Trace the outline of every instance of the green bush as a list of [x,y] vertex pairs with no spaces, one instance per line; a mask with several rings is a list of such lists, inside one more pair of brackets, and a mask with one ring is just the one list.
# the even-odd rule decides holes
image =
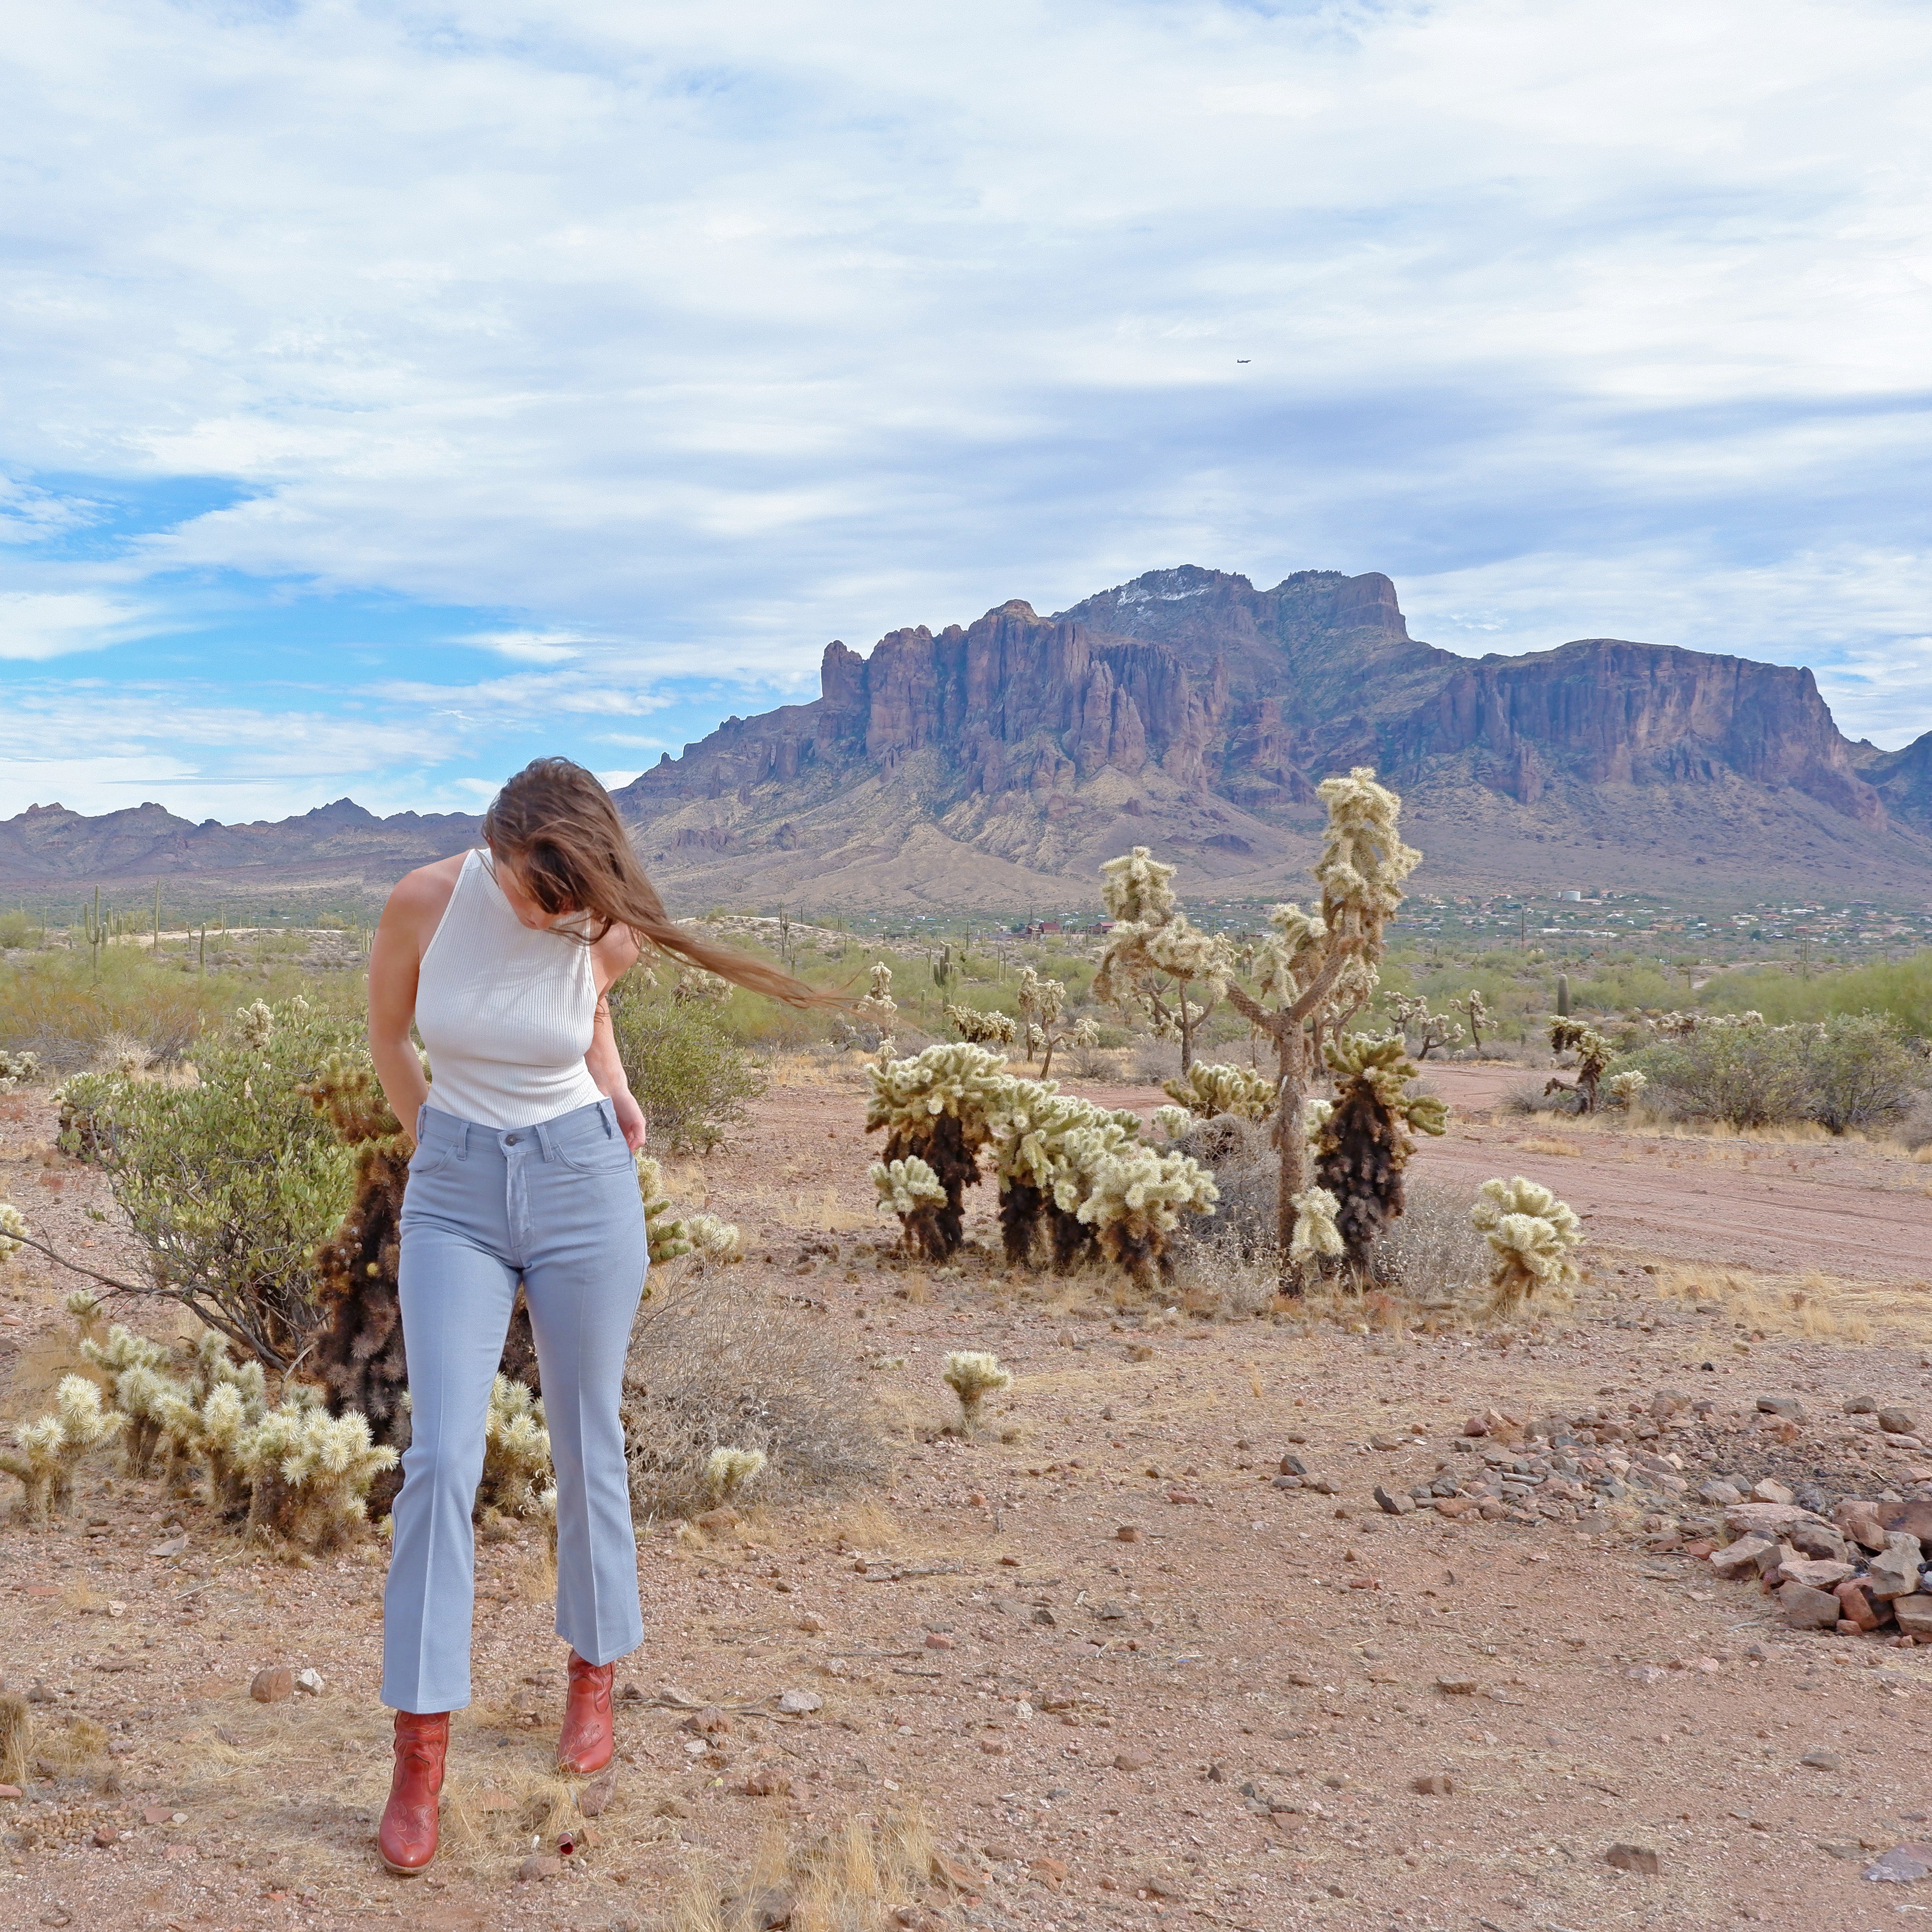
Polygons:
[[24,910],[17,908],[0,911],[0,950],[26,948],[38,945],[43,935],[39,922]]
[[678,1153],[707,1150],[747,1118],[748,1102],[764,1093],[766,1078],[717,1014],[694,1003],[680,1003],[651,993],[633,974],[614,992],[612,1014],[616,1043],[634,1095],[645,1114],[655,1145]]
[[1759,1010],[1773,1024],[1865,1014],[1888,1016],[1913,1038],[1932,1039],[1932,951],[1921,950],[1897,962],[1877,962],[1840,971],[1815,973],[1808,980],[1783,967],[1720,974],[1703,991],[1702,1004],[1721,1011]]
[[365,1052],[360,1022],[311,1008],[299,998],[273,1009],[257,1002],[196,1046],[192,1082],[107,1072],[75,1076],[60,1090],[64,1150],[100,1164],[120,1207],[147,1252],[151,1292],[178,1300],[270,1366],[286,1367],[315,1320],[314,1252],[339,1223],[352,1197],[355,1154],[302,1090],[335,1058]]
[[1684,1040],[1645,1049],[1624,1064],[1644,1071],[1651,1082],[1646,1102],[1682,1118],[1718,1121],[1740,1130],[1810,1120],[1834,1133],[1882,1130],[1905,1117],[1925,1082],[1928,1063],[1888,1015],[1836,1015],[1815,1025],[1707,1025]]

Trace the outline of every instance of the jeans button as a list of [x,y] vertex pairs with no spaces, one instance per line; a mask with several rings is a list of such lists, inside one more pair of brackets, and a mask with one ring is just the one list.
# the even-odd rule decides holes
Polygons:
[[513,1134],[506,1136],[505,1144],[508,1146],[516,1146],[518,1143],[518,1137]]

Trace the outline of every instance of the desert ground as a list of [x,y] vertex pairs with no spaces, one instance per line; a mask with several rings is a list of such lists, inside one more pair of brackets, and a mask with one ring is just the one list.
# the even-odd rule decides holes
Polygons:
[[[800,1860],[830,1841],[880,1927],[1535,1929],[1749,1924],[1865,1932],[1932,1906],[1932,1886],[1867,1880],[1882,1853],[1932,1832],[1922,1742],[1932,1709],[1932,1660],[1877,1638],[1796,1632],[1757,1583],[1721,1581],[1700,1550],[1705,1481],[1908,1498],[1932,1480],[1932,1448],[1844,1412],[1858,1394],[1932,1418],[1932,1168],[1877,1144],[1726,1137],[1511,1117],[1494,1110],[1518,1070],[1429,1068],[1456,1112],[1412,1170],[1418,1187],[1528,1172],[1584,1215],[1589,1269],[1572,1303],[1510,1324],[1388,1297],[1239,1316],[1120,1306],[1096,1279],[1014,1280],[996,1263],[991,1184],[974,1191],[970,1252],[957,1270],[904,1264],[872,1208],[854,1070],[800,1058],[756,1107],[752,1130],[673,1181],[744,1228],[748,1276],[834,1326],[874,1382],[891,1432],[889,1482],[710,1528],[658,1522],[640,1534],[647,1642],[620,1666],[616,1778],[590,1797],[550,1768],[563,1673],[540,1533],[480,1545],[475,1701],[454,1727],[442,1858],[427,1880],[391,1878],[371,1846],[388,1778],[387,1714],[376,1702],[382,1545],[307,1565],[264,1555],[104,1456],[53,1529],[0,1527],[0,1676],[33,1700],[35,1758],[21,1796],[0,1799],[5,1926],[667,1928],[812,1922],[792,1889]],[[0,1102],[0,1196],[103,1267],[134,1265],[98,1177],[57,1157],[44,1093]],[[0,1290],[0,1384],[9,1418],[34,1413],[71,1352],[64,1282],[16,1257]],[[960,1438],[938,1360],[958,1346],[995,1348],[1016,1376],[976,1437]],[[1527,1478],[1485,1509],[1379,1507],[1444,1471],[1473,1485],[1485,1456]],[[256,1702],[250,1680],[266,1666],[318,1673],[320,1692]],[[1089,1097],[1149,1109],[1160,1094],[1095,1088]],[[1558,1416],[1562,1450],[1519,1427]],[[1796,1399],[1798,1418],[1760,1412],[1760,1397]]]

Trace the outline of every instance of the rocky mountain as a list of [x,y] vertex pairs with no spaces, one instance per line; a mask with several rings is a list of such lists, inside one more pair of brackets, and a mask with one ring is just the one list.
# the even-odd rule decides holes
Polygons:
[[1328,772],[1370,763],[1404,791],[1428,886],[1545,889],[1568,885],[1747,890],[1782,883],[1844,894],[1922,895],[1932,883],[1932,738],[1897,754],[1852,746],[1838,730],[1808,670],[1622,640],[1584,640],[1524,657],[1466,659],[1412,638],[1387,577],[1303,572],[1264,591],[1239,576],[1190,567],[1150,574],[1047,618],[1011,602],[965,627],[894,632],[865,658],[837,641],[826,648],[818,701],[736,720],[645,774],[619,795],[647,856],[680,900],[1058,908],[1085,896],[1100,860],[1137,842],[1184,860],[1196,895],[1279,896],[1305,865],[1319,816],[1312,788]]
[[[964,626],[895,631],[864,656],[836,640],[825,648],[818,699],[725,724],[616,794],[673,904],[1047,910],[1091,903],[1098,863],[1136,842],[1182,861],[1193,898],[1278,898],[1300,885],[1321,818],[1313,787],[1330,772],[1372,764],[1404,793],[1424,890],[1611,887],[1919,898],[1932,889],[1932,735],[1894,754],[1844,739],[1807,670],[1642,643],[1592,638],[1521,657],[1463,658],[1412,638],[1388,577],[1302,571],[1262,591],[1238,574],[1189,567],[1150,573],[1048,617],[1016,600]],[[472,840],[478,821],[460,815],[377,819],[346,800],[277,825],[191,825],[152,805],[97,819],[44,807],[0,824],[0,888],[172,876],[243,888],[374,892],[408,867]]]

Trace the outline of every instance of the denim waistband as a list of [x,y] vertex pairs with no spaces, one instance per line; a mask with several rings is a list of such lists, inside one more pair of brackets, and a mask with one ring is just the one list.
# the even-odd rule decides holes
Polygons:
[[544,1121],[512,1128],[499,1128],[464,1120],[424,1102],[419,1109],[416,1127],[418,1143],[452,1144],[455,1159],[466,1160],[472,1152],[488,1147],[499,1150],[534,1149],[545,1162],[554,1159],[560,1147],[567,1152],[605,1141],[622,1141],[612,1102],[607,1097]]

